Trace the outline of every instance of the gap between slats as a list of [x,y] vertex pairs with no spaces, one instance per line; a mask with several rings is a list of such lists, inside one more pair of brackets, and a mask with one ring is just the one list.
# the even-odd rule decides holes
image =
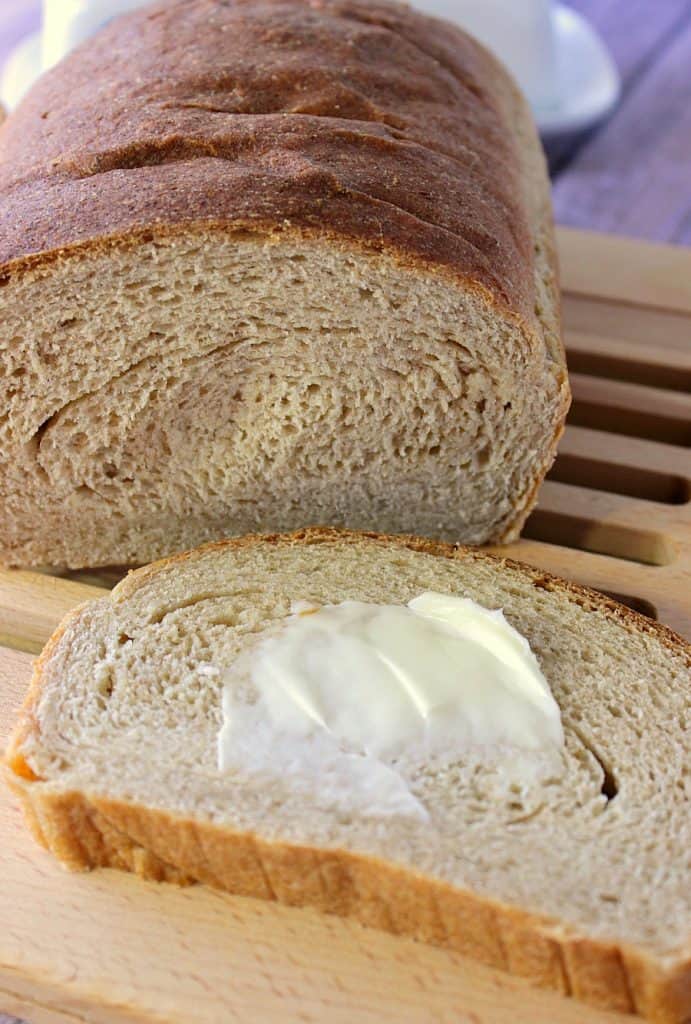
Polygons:
[[[566,338],[567,355],[570,372],[639,384],[644,386],[691,393],[691,341],[687,351],[668,349],[663,346],[637,343],[622,339],[571,331]],[[691,324],[688,332],[691,339]]]
[[[691,498],[691,456],[687,451],[647,440],[619,435],[570,424],[560,442],[558,455],[548,479],[597,491],[603,491],[658,503],[682,506],[688,504]],[[691,506],[687,515],[691,525]]]
[[573,403],[569,417],[569,422],[576,425],[612,433],[659,441],[668,444],[686,448],[691,447],[691,396],[675,392],[619,381],[607,380],[575,373],[571,377]]

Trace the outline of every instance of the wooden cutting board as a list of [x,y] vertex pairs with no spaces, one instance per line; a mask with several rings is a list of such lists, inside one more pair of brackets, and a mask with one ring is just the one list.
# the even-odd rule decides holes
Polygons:
[[[200,886],[185,890],[147,883],[110,870],[71,876],[30,840],[10,795],[0,786],[0,1009],[39,1024],[78,1022],[298,1024],[622,1024],[635,1018],[589,1010],[576,1002],[529,989],[523,982],[454,955],[316,914],[223,895]],[[573,377],[574,407],[559,457],[523,539],[508,554],[615,595],[633,607],[691,636],[691,252],[562,230],[560,237],[565,298],[566,337]],[[122,575],[119,571],[72,574],[68,577],[0,570],[0,747],[26,689],[32,659],[66,610],[80,601],[99,595]]]

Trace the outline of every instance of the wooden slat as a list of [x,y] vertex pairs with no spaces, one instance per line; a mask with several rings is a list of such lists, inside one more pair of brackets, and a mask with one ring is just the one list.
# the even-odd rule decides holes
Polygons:
[[[610,433],[571,424],[560,442],[558,459],[550,471],[548,479],[597,491],[603,491],[659,504],[677,505],[676,516],[686,524],[686,533],[691,529],[691,511],[688,504],[691,497],[691,451],[643,439]],[[646,521],[655,511],[654,506],[646,508]]]
[[642,597],[650,576],[649,568],[633,561],[622,561],[616,558],[529,539],[522,539],[515,543],[501,546],[490,546],[486,549],[495,556],[516,559],[536,568],[541,568],[552,574],[604,591],[611,590],[615,582],[622,592],[633,597]]
[[655,370],[666,369],[685,372],[691,369],[691,336],[687,337],[687,345],[682,349],[666,346],[666,339],[656,339],[655,345],[575,331],[570,331],[567,335],[567,351],[577,354],[591,354],[616,359],[620,365],[643,363]]
[[685,348],[667,348],[662,342],[655,345],[634,342],[628,339],[612,338],[570,330],[565,337],[570,371],[626,381],[673,390],[691,391],[691,343]]
[[0,568],[0,634],[1,642],[31,653],[38,652],[66,613],[83,602],[102,596],[105,592],[101,589],[38,573],[22,572]]
[[[597,546],[593,547],[591,539],[608,533],[621,535],[620,548],[628,553],[616,552],[616,557],[656,565],[666,565],[675,560],[676,546],[671,542],[675,537],[684,538],[688,529],[688,522],[683,507],[647,501],[608,492],[590,490],[584,487],[546,480],[541,489],[537,511],[576,520],[582,525],[584,533],[581,545],[582,549],[615,553]],[[566,543],[565,536],[560,543]]]
[[629,437],[569,424],[559,446],[559,455],[571,455],[604,462],[608,464],[630,468],[634,475],[640,471],[656,472],[688,480],[691,475],[691,451],[679,447],[641,438]]
[[564,324],[567,339],[572,331],[617,338],[654,348],[661,345],[666,349],[672,348],[685,353],[689,350],[691,330],[689,316],[641,306],[627,305],[615,301],[571,293],[564,293],[562,304]]
[[558,235],[563,288],[566,292],[606,299],[621,303],[691,315],[691,251],[680,247],[650,244],[612,236],[596,235],[591,232],[559,228]]
[[664,443],[685,446],[691,445],[691,395],[638,385],[626,382],[614,381],[572,373],[571,380],[574,401],[569,420],[574,424],[631,436],[658,440]]
[[691,423],[691,395],[620,381],[612,381],[580,374],[571,374],[571,380],[574,399],[599,403],[609,406],[613,409],[627,409],[642,413],[662,414],[669,419],[687,426]]

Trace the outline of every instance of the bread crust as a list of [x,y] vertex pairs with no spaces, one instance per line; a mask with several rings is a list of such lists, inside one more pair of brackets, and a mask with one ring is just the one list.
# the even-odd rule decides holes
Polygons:
[[[125,599],[143,583],[162,570],[172,568],[184,561],[196,558],[212,551],[266,544],[310,545],[337,541],[347,543],[373,542],[406,548],[435,556],[457,560],[470,559],[489,562],[528,577],[537,588],[560,591],[582,607],[600,611],[633,630],[651,634],[676,653],[684,656],[691,668],[691,643],[664,624],[648,618],[593,589],[564,579],[511,558],[489,553],[481,549],[413,535],[388,535],[372,531],[355,531],[331,526],[311,526],[289,533],[253,534],[210,542],[197,548],[176,554],[131,571],[112,591],[112,596],[116,601]],[[67,617],[54,636],[58,638],[70,617],[79,613],[79,607]]]
[[43,273],[64,261],[203,231],[277,241],[287,237],[325,241],[351,255],[381,253],[414,272],[435,274],[476,295],[498,317],[515,324],[538,361],[545,359],[558,391],[529,487],[515,497],[515,512],[490,539],[499,544],[515,540],[534,505],[542,479],[553,462],[570,403],[565,354],[560,335],[558,277],[549,188],[544,159],[527,104],[502,66],[462,30],[389,0],[175,0],[121,17],[39,81],[0,133],[0,282],[28,273]]
[[[82,613],[79,608],[69,614],[52,637],[36,665],[23,713],[5,756],[6,777],[20,800],[35,837],[75,871],[108,866],[132,871],[145,878],[186,883],[201,882],[235,894],[270,899],[292,906],[309,906],[397,934],[410,936],[469,956],[529,980],[532,984],[574,996],[600,1008],[641,1014],[656,1024],[686,1024],[691,1016],[691,946],[662,962],[640,948],[590,937],[561,922],[466,891],[374,857],[265,840],[255,835],[145,807],[78,792],[61,793],[33,774],[24,761],[22,747],[28,734],[40,732],[34,711],[40,695],[44,668],[68,625]],[[490,560],[499,567],[528,577],[536,587],[557,590],[584,607],[603,612],[632,630],[650,633],[691,663],[691,646],[676,634],[595,592],[515,562],[470,549],[414,537],[393,537],[314,527],[293,534],[252,536],[216,542],[132,572],[105,600],[122,601],[160,572],[174,571],[181,563],[221,550],[257,545],[297,545],[331,543],[374,544],[402,547],[445,558]]]
[[440,946],[519,976],[534,985],[574,997],[601,1009],[640,1014],[655,1024],[687,1024],[691,1010],[691,957],[688,952],[668,968],[639,949],[582,936],[555,920],[488,899],[384,861],[343,850],[325,850],[263,840],[257,836],[123,802],[94,798],[78,792],[56,793],[7,771],[9,784],[21,801],[34,837],[73,871],[107,867],[130,871],[147,880],[191,884],[199,882],[236,895],[273,900],[289,906],[306,907],[355,920],[364,925]]
[[3,220],[0,245],[0,267],[19,270],[28,256],[55,259],[84,244],[96,245],[132,234],[200,222],[323,231],[434,266],[446,266],[482,287],[512,310],[532,320],[533,280],[532,228],[523,199],[522,167],[513,130],[496,100],[495,81],[509,77],[491,56],[459,29],[385,0],[240,0],[226,5],[211,0],[176,0],[121,17],[40,81],[3,129],[0,174]]

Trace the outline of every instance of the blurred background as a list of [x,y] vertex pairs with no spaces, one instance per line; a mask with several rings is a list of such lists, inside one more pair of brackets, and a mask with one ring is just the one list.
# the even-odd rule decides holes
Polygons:
[[[457,20],[473,30],[511,66],[532,102],[549,157],[554,186],[556,216],[560,224],[691,246],[691,0],[569,0],[568,5],[551,0],[417,0],[416,6]],[[42,40],[36,35],[41,25],[41,0],[0,0],[0,67],[7,67],[1,89],[6,104],[15,102],[27,75],[27,67],[55,61],[70,43],[70,34],[85,33],[114,9],[135,6],[142,0],[43,0],[50,26]]]

